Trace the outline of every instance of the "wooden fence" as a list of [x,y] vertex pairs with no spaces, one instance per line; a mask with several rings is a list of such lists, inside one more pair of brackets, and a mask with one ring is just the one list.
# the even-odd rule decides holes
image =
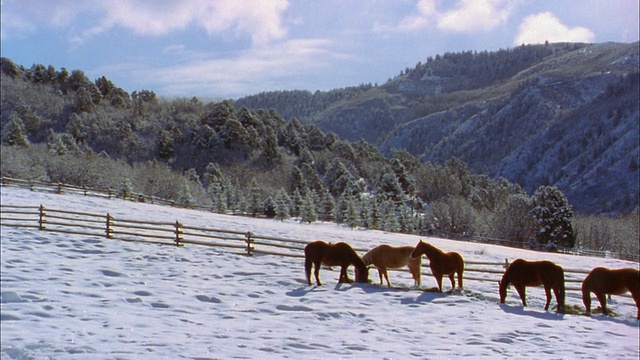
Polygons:
[[[32,191],[37,191],[61,194],[76,194],[110,199],[115,198],[117,194],[115,190],[111,188],[107,189],[100,189],[57,183],[46,182],[34,180],[26,180],[4,177],[0,177],[0,186],[11,186],[29,189]],[[445,238],[461,241],[474,242],[521,248],[529,248],[529,243],[515,243],[511,240],[490,238],[486,237],[472,237],[459,234],[450,233],[439,230],[430,230],[436,234]],[[597,250],[569,248],[557,248],[558,252],[574,255],[601,257],[605,258],[610,257],[638,262],[640,262],[640,254],[603,251]],[[131,193],[125,196],[117,196],[125,200],[177,207],[182,207],[174,201],[147,195],[136,193]],[[209,207],[197,206],[190,206],[191,209],[206,211],[212,211],[213,209]]]
[[[169,221],[165,222],[125,219],[106,214],[101,214],[55,209],[42,206],[21,206],[0,204],[0,222],[1,226],[29,228],[47,231],[80,235],[104,237],[110,240],[132,241],[181,247],[188,244],[240,250],[236,253],[250,256],[260,254],[300,258],[304,258],[303,250],[308,241],[259,235],[249,231],[237,231],[205,227],[188,226],[178,221]],[[504,262],[491,262],[465,261],[465,280],[498,282],[510,262],[506,258]],[[580,291],[580,285],[589,270],[565,269],[565,279],[567,291]],[[428,263],[424,263],[422,274],[431,276]],[[370,249],[354,248],[357,252],[364,253]],[[405,268],[391,271],[407,271]]]

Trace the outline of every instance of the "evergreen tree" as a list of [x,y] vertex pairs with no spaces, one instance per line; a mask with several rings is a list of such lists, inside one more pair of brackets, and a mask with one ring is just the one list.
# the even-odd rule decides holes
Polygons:
[[282,221],[290,217],[291,204],[291,200],[283,188],[281,188],[278,193],[275,200],[276,202],[276,210],[275,219]]
[[400,225],[396,211],[396,206],[391,200],[387,200],[382,203],[382,211],[383,215],[382,228],[384,231],[393,232],[398,232],[400,229]]
[[267,218],[274,218],[276,215],[277,204],[273,197],[269,196],[268,196],[264,203],[263,208],[263,212]]
[[350,196],[345,199],[345,202],[343,220],[351,229],[355,228],[361,225],[362,221],[360,215],[358,207],[357,200],[354,196]]
[[295,189],[293,195],[291,212],[293,217],[296,217],[301,216],[300,215],[304,201],[304,199],[302,195],[299,190],[300,189]]
[[248,199],[248,212],[254,217],[261,213],[263,208],[263,203],[261,200],[261,190],[254,181],[250,189]]
[[320,194],[319,218],[323,221],[334,221],[335,217],[334,213],[336,205],[333,196],[327,191],[323,189]]
[[29,142],[27,138],[25,125],[20,118],[17,113],[14,112],[9,115],[9,118],[2,130],[2,141],[7,144],[11,146],[28,146]]
[[224,191],[220,183],[216,182],[212,182],[208,187],[208,192],[212,202],[212,209],[214,212],[223,214],[227,212],[228,208],[227,209],[227,204],[228,200]]
[[191,189],[187,181],[185,179],[182,183],[180,196],[178,200],[179,204],[184,207],[189,208],[193,207],[195,205],[195,201],[193,197]]
[[133,187],[131,181],[128,177],[125,177],[121,183],[117,193],[116,196],[125,200],[130,197],[132,196],[133,191]]
[[300,222],[305,222],[309,223],[309,224],[318,220],[318,217],[315,208],[315,195],[313,192],[309,192],[304,198],[302,205],[300,209]]
[[541,186],[535,192],[533,198],[533,218],[535,226],[535,231],[534,236],[537,243],[545,246],[549,249],[553,249],[558,246],[571,247],[575,247],[575,239],[572,222],[573,214],[572,208],[563,192],[556,187],[546,186]]

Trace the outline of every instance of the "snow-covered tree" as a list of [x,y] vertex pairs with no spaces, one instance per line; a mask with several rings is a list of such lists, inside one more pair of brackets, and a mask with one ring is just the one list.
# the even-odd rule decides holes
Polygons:
[[570,247],[575,247],[575,239],[572,222],[573,214],[572,208],[563,192],[556,187],[548,186],[541,186],[536,191],[533,197],[533,207],[532,211],[535,231],[534,238],[537,243],[551,249],[557,246]]
[[290,217],[291,207],[291,200],[282,187],[278,193],[275,199],[276,204],[275,215],[275,219],[282,221]]
[[360,226],[362,222],[359,211],[358,207],[358,203],[357,199],[353,196],[348,196],[345,200],[343,220],[350,228],[354,228]]
[[302,205],[300,209],[300,222],[304,222],[311,223],[317,221],[318,217],[315,208],[315,193],[310,192],[304,197]]

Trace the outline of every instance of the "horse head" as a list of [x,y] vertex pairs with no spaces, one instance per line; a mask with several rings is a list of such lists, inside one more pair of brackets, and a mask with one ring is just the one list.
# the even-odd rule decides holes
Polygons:
[[410,257],[411,259],[415,259],[421,256],[422,254],[421,250],[424,245],[424,243],[421,239],[418,244],[415,246],[414,250],[410,253]]
[[355,281],[359,283],[369,283],[369,268],[365,265],[363,261],[362,260],[354,263],[355,271]]
[[500,302],[504,304],[506,299],[507,292],[508,282],[502,281],[498,281],[499,288]]

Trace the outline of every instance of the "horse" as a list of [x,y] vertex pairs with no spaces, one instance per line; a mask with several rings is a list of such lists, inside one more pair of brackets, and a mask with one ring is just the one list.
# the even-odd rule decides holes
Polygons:
[[455,281],[454,276],[457,272],[459,287],[463,288],[463,281],[464,261],[461,255],[455,252],[450,252],[446,253],[439,249],[427,243],[420,240],[410,255],[411,259],[419,258],[422,254],[426,255],[430,262],[430,268],[432,273],[438,284],[439,291],[442,292],[442,281],[443,275],[448,275],[451,282],[452,288],[455,288]]
[[327,243],[323,241],[315,241],[308,244],[304,249],[305,255],[305,267],[306,277],[309,285],[311,285],[311,269],[313,264],[315,266],[314,273],[318,286],[322,286],[319,276],[320,265],[323,264],[327,266],[341,266],[341,270],[339,279],[339,283],[347,282],[348,283],[352,282],[347,273],[347,269],[350,265],[354,265],[355,271],[356,282],[368,283],[368,269],[360,257],[349,244],[342,242],[334,244]]
[[546,293],[546,304],[544,309],[548,310],[551,299],[551,289],[554,292],[558,306],[558,311],[564,310],[565,304],[565,290],[564,271],[562,267],[550,261],[527,261],[522,259],[518,259],[511,263],[503,275],[502,279],[499,283],[500,302],[504,304],[506,297],[509,284],[513,284],[517,291],[522,301],[524,307],[526,307],[526,287],[543,285]]
[[600,267],[596,267],[587,275],[582,284],[582,290],[583,302],[586,308],[586,315],[591,315],[591,292],[595,294],[601,305],[603,314],[608,315],[605,295],[620,295],[630,291],[638,309],[637,319],[640,319],[640,271],[633,268],[611,269]]
[[362,258],[366,266],[373,264],[377,268],[380,279],[380,284],[383,284],[383,275],[389,287],[391,287],[387,271],[388,268],[396,269],[408,266],[414,280],[414,285],[421,286],[421,256],[413,259],[410,256],[415,247],[409,246],[405,246],[395,247],[385,244],[375,247],[367,252]]

